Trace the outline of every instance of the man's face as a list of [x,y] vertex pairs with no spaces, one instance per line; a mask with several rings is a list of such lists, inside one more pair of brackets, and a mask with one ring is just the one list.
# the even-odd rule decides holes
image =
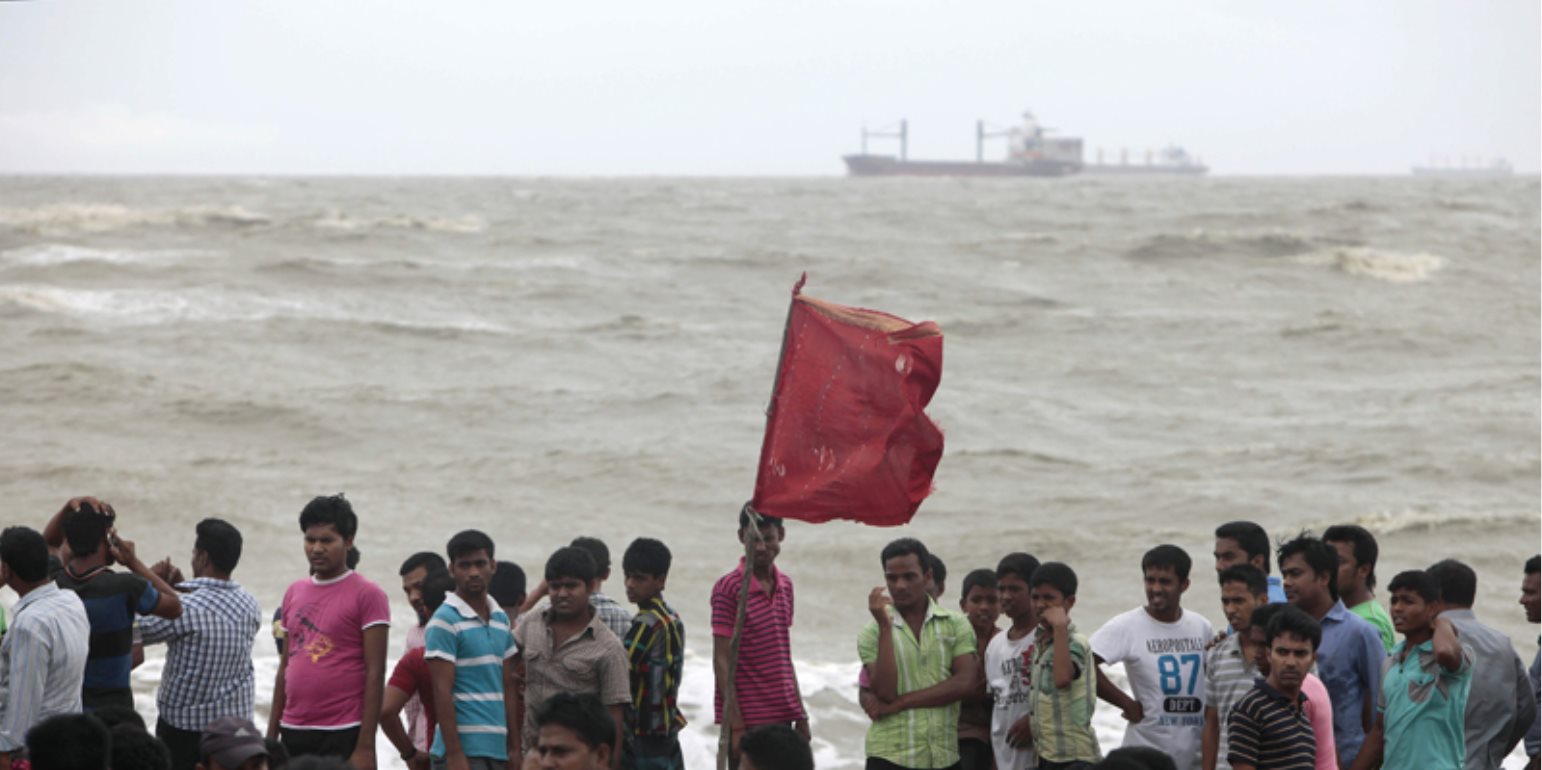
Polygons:
[[492,576],[496,570],[496,564],[484,548],[459,555],[450,563],[450,571],[456,585],[456,592],[467,598],[477,598],[485,596]]
[[1350,542],[1330,542],[1337,552],[1339,560],[1338,565],[1337,584],[1341,593],[1360,589],[1370,569],[1362,571],[1359,564],[1355,559],[1354,544]]
[[884,575],[889,594],[896,609],[905,610],[925,606],[930,599],[927,589],[931,583],[929,570],[924,570],[920,558],[914,554],[905,554],[889,559],[884,566]]
[[1000,615],[999,596],[996,587],[973,585],[960,601],[960,607],[965,612],[973,626],[978,629],[993,627]]
[[346,568],[346,558],[348,549],[351,545],[351,539],[344,539],[332,524],[318,524],[304,530],[304,549],[313,575],[324,579],[339,576]]
[[1295,553],[1283,560],[1280,565],[1283,587],[1288,601],[1295,605],[1317,604],[1330,598],[1327,573],[1318,573],[1307,563],[1303,554]]
[[1214,553],[1216,571],[1220,572],[1233,566],[1249,563],[1247,554],[1236,540],[1229,538],[1217,538],[1215,542]]
[[1179,579],[1172,567],[1155,567],[1145,570],[1144,585],[1149,608],[1156,612],[1168,612],[1179,607],[1182,595],[1189,586],[1189,581]]
[[753,569],[757,571],[764,571],[770,568],[779,554],[784,531],[781,527],[768,525],[759,528],[760,538],[756,541],[753,533],[747,529],[740,529],[739,534],[739,539],[742,544],[754,539],[754,560]]
[[1258,626],[1250,626],[1246,632],[1253,652],[1253,661],[1262,676],[1267,677],[1271,671],[1269,646],[1266,640],[1267,634],[1265,628]]
[[588,612],[590,588],[586,582],[575,577],[560,576],[548,581],[548,589],[553,615],[561,619],[573,619]]
[[1245,630],[1249,625],[1252,612],[1260,605],[1261,600],[1252,594],[1245,582],[1231,581],[1221,585],[1221,601],[1226,619],[1235,633]]
[[541,770],[604,770],[610,766],[610,747],[606,745],[591,748],[571,729],[563,726],[548,724],[539,729],[536,750]]
[[1017,619],[1032,615],[1033,611],[1030,595],[1030,589],[1026,580],[1015,573],[1008,573],[998,579],[997,591],[1000,603],[1001,612],[1010,618]]
[[1533,573],[1526,575],[1523,580],[1520,600],[1520,604],[1525,608],[1528,621],[1532,623],[1537,623],[1542,620],[1542,608],[1539,608],[1539,601],[1542,597],[1539,593],[1539,583],[1542,583],[1542,574]]
[[653,575],[648,573],[633,571],[624,574],[626,595],[629,602],[639,605],[650,601],[665,589],[666,577]]
[[425,625],[430,617],[422,598],[422,589],[428,573],[427,565],[416,568],[401,576],[402,580],[402,588],[409,603],[417,615],[420,626]]
[[1389,610],[1395,630],[1402,634],[1417,633],[1431,627],[1433,620],[1439,613],[1439,604],[1435,602],[1426,602],[1417,592],[1407,589],[1399,589],[1391,593]]
[[1278,633],[1269,647],[1269,661],[1271,674],[1282,689],[1297,690],[1315,661],[1315,654],[1311,641],[1300,637],[1293,633],[1287,631]]

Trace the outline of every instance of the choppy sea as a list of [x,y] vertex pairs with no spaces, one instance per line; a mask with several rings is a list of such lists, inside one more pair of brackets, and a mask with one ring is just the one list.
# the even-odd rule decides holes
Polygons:
[[[734,515],[750,493],[789,289],[803,270],[812,296],[938,322],[947,336],[943,382],[929,411],[948,436],[933,495],[904,530],[791,523],[780,564],[799,587],[793,645],[822,769],[860,767],[865,720],[855,703],[855,639],[886,540],[917,535],[948,562],[952,602],[962,575],[1016,549],[1072,564],[1083,580],[1075,617],[1084,631],[1143,601],[1138,557],[1160,541],[1182,545],[1197,561],[1185,606],[1222,623],[1211,567],[1212,528],[1234,518],[1256,519],[1277,536],[1353,521],[1381,538],[1381,577],[1455,556],[1479,570],[1479,615],[1507,632],[1529,660],[1537,637],[1516,603],[1524,559],[1540,547],[1539,181],[1535,179],[1292,178],[976,180],[766,179],[6,178],[0,187],[0,520],[39,527],[67,496],[92,493],[111,500],[143,557],[189,560],[193,524],[208,515],[230,519],[248,538],[238,577],[269,611],[305,568],[296,517],[310,496],[345,491],[361,515],[362,569],[395,597],[394,654],[412,617],[394,578],[401,558],[472,526],[490,532],[504,557],[538,575],[549,552],[579,534],[603,537],[617,555],[635,535],[662,537],[676,554],[667,596],[687,621],[686,750],[691,768],[711,766],[709,588],[735,562]],[[265,716],[276,658],[266,637],[258,642],[259,710]],[[160,652],[135,674],[142,710],[151,713]],[[1105,750],[1118,744],[1118,715],[1099,712]]]

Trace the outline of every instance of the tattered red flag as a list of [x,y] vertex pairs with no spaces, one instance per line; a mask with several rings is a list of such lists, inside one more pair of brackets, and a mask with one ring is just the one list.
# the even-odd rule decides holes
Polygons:
[[806,275],[795,285],[764,439],[752,505],[759,513],[815,523],[844,518],[871,525],[892,526],[907,523],[931,490],[933,475],[943,452],[943,434],[922,411],[940,383],[943,335],[935,322],[913,323],[886,313],[838,305],[801,294]]

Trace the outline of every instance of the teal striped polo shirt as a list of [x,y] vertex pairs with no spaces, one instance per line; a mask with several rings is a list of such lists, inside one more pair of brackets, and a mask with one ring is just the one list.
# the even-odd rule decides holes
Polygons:
[[[508,739],[502,670],[504,661],[518,653],[507,615],[494,604],[486,622],[458,595],[450,594],[426,626],[424,658],[455,663],[455,677],[452,690],[458,732],[464,755],[503,761],[508,759]],[[444,758],[446,754],[441,724],[436,730],[430,753],[435,758]]]

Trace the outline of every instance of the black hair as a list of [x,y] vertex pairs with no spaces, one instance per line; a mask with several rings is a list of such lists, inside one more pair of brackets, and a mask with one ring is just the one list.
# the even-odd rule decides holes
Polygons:
[[268,770],[285,770],[290,760],[289,753],[280,740],[273,738],[265,738],[264,742],[268,756]]
[[486,555],[490,561],[495,561],[494,544],[491,538],[483,532],[474,529],[461,531],[453,536],[446,545],[446,552],[452,565],[456,559],[462,556],[471,554],[479,550],[485,551]]
[[1472,568],[1462,562],[1447,558],[1431,566],[1427,571],[1438,583],[1441,600],[1453,608],[1470,608],[1474,604],[1477,587],[1477,577]]
[[112,729],[110,764],[111,770],[170,770],[172,760],[169,748],[162,740],[148,733],[145,729],[128,724],[120,724]]
[[967,573],[962,583],[960,598],[967,598],[972,589],[977,587],[995,590],[997,585],[996,573],[989,569],[979,568]]
[[1168,755],[1154,747],[1122,747],[1109,752],[1104,759],[1093,766],[1093,770],[1177,770],[1176,762]]
[[206,518],[196,525],[195,549],[200,550],[206,553],[215,569],[221,573],[228,574],[234,571],[241,557],[243,541],[240,531],[230,523],[218,518]]
[[11,526],[0,532],[0,563],[4,563],[19,579],[28,583],[39,583],[47,578],[49,571],[49,556],[47,544],[42,535],[36,531],[24,526]]
[[349,501],[345,499],[343,493],[331,496],[320,496],[312,499],[303,509],[299,518],[299,525],[302,532],[314,526],[331,525],[343,539],[350,540],[356,535],[358,520]]
[[1255,597],[1267,595],[1268,589],[1267,576],[1260,570],[1251,564],[1236,564],[1224,570],[1219,573],[1218,582],[1223,587],[1228,583],[1236,582],[1245,584],[1250,594]]
[[1379,555],[1379,547],[1373,534],[1360,525],[1335,525],[1325,530],[1321,539],[1328,543],[1346,542],[1352,544],[1354,557],[1357,565],[1367,565],[1371,568],[1366,579],[1366,587],[1371,590],[1376,586],[1375,568]]
[[928,565],[932,573],[932,580],[934,585],[941,591],[945,585],[947,570],[945,563],[934,553],[929,553]]
[[1056,562],[1047,562],[1038,567],[1028,581],[1031,588],[1041,585],[1049,585],[1053,587],[1066,597],[1074,597],[1077,591],[1078,583],[1077,576],[1073,569],[1064,563]]
[[586,586],[592,583],[597,577],[597,571],[595,563],[589,552],[581,548],[571,546],[557,549],[545,564],[544,579],[549,582],[561,578],[575,578],[584,582]]
[[1263,571],[1267,575],[1270,571],[1270,542],[1266,531],[1258,524],[1248,521],[1233,521],[1217,527],[1214,534],[1217,539],[1230,539],[1236,542],[1248,556],[1249,560],[1260,555],[1264,557]]
[[1542,555],[1534,555],[1527,560],[1524,569],[1524,575],[1537,574],[1542,571]]
[[[780,517],[773,516],[757,512],[759,520],[759,525],[761,528],[768,527],[784,528],[784,520]],[[742,532],[750,527],[750,506],[747,502],[741,509],[738,518],[738,529]]]
[[35,725],[26,733],[26,743],[32,768],[36,770],[107,770],[111,754],[112,734],[100,720],[84,714],[63,714],[54,716]]
[[1180,581],[1187,581],[1192,565],[1192,560],[1185,550],[1175,545],[1163,544],[1150,549],[1144,554],[1141,564],[1142,573],[1154,568],[1169,568],[1173,570]]
[[404,576],[422,567],[427,567],[427,572],[446,571],[448,566],[444,558],[438,554],[430,551],[420,551],[409,556],[401,565],[399,569],[399,576]]
[[345,555],[345,567],[350,570],[356,569],[361,559],[362,554],[357,547],[350,546]]
[[555,725],[567,728],[576,734],[580,740],[592,749],[605,745],[613,751],[617,750],[613,723],[604,706],[595,695],[561,692],[552,696],[536,709],[535,722],[538,729],[547,725]]
[[1291,605],[1270,603],[1261,605],[1255,608],[1249,619],[1249,626],[1261,628],[1266,630],[1270,622],[1277,613],[1285,607]]
[[1387,587],[1389,594],[1402,590],[1412,591],[1427,603],[1441,601],[1443,593],[1442,583],[1433,571],[1407,570],[1397,574]]
[[881,550],[880,565],[886,568],[887,562],[893,559],[913,554],[917,559],[919,567],[923,572],[930,572],[930,553],[922,542],[914,538],[900,538],[890,542]]
[[628,547],[623,556],[623,572],[628,573],[639,573],[659,577],[667,577],[672,561],[672,555],[667,545],[657,539],[647,538],[637,538]]
[[93,710],[89,715],[94,717],[110,730],[114,729],[122,725],[126,725],[143,730],[147,729],[143,718],[133,707],[121,705],[108,705]]
[[811,748],[808,741],[784,723],[757,727],[744,733],[741,740],[741,753],[751,759],[758,770],[813,770],[814,764]]
[[430,614],[436,611],[443,603],[448,595],[454,593],[455,585],[453,577],[446,570],[431,570],[426,576],[422,585],[421,592],[422,601]]
[[113,518],[98,512],[90,503],[81,503],[79,508],[66,514],[63,523],[63,532],[71,550],[75,555],[84,556],[95,553],[104,541],[108,530],[113,526]]
[[1321,643],[1322,629],[1319,622],[1298,607],[1291,605],[1285,605],[1269,620],[1266,629],[1266,642],[1272,646],[1273,641],[1282,633],[1288,632],[1309,641],[1315,653]]
[[1002,558],[998,563],[996,570],[996,576],[998,581],[1010,574],[1014,574],[1025,583],[1029,582],[1040,565],[1039,560],[1030,554],[1022,552],[1013,552]]
[[1327,575],[1330,595],[1335,601],[1339,599],[1339,589],[1337,584],[1338,558],[1337,550],[1309,532],[1302,532],[1295,538],[1286,542],[1279,547],[1276,560],[1282,565],[1287,558],[1299,554],[1316,575]]
[[574,537],[569,546],[583,549],[589,553],[595,564],[597,577],[607,575],[611,569],[611,559],[609,549],[603,541],[597,538],[585,536]]
[[353,766],[345,757],[325,755],[307,754],[295,757],[286,763],[286,770],[353,770]]
[[498,561],[496,570],[489,584],[488,591],[500,607],[521,605],[527,595],[527,584],[526,573],[518,564],[508,561]]

